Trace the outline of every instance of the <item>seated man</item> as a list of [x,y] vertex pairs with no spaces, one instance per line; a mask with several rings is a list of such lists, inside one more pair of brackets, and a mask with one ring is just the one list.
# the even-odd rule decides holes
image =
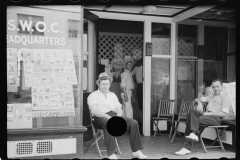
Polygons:
[[186,126],[185,133],[185,138],[186,140],[183,147],[180,151],[176,152],[175,153],[175,154],[180,155],[185,155],[191,153],[191,143],[189,142],[194,142],[198,141],[198,137],[197,135],[199,132],[199,126],[202,125],[220,125],[221,123],[222,118],[234,113],[231,110],[230,98],[225,94],[227,93],[222,92],[222,82],[220,79],[216,79],[212,81],[212,86],[214,93],[213,95],[210,95],[206,97],[201,97],[200,99],[196,98],[195,102],[199,103],[204,102],[208,102],[206,112],[201,112],[198,110],[190,110],[187,116]]
[[96,82],[99,88],[98,90],[91,93],[88,97],[87,101],[92,114],[94,115],[93,125],[97,128],[99,128],[103,129],[104,133],[104,138],[107,149],[107,154],[108,152],[109,159],[117,159],[117,157],[115,153],[115,146],[114,137],[109,134],[106,127],[108,120],[109,119],[113,116],[117,116],[121,117],[126,121],[128,134],[129,132],[130,134],[130,145],[133,153],[132,153],[135,158],[144,159],[148,158],[146,157],[148,156],[143,155],[141,151],[143,148],[140,135],[139,132],[138,124],[136,120],[123,116],[122,115],[122,108],[121,110],[122,105],[119,102],[117,97],[114,93],[109,91],[110,86],[112,81],[107,74],[107,73],[104,72],[99,75],[99,79]]

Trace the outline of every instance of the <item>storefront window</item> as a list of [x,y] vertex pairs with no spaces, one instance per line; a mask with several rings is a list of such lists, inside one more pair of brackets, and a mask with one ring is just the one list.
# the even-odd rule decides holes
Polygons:
[[152,23],[152,36],[151,41],[152,39],[153,53],[151,54],[156,55],[170,55],[170,30],[171,26],[170,24],[158,23]]
[[160,99],[169,99],[170,93],[170,89],[169,85],[170,81],[170,61],[169,59],[153,58],[152,57],[151,76],[151,114],[152,116],[157,114],[159,103]]
[[183,99],[194,99],[196,96],[196,91],[197,81],[196,79],[198,74],[201,74],[198,72],[197,61],[198,59],[196,55],[196,46],[197,40],[196,42],[197,34],[197,27],[192,25],[183,25],[179,24],[178,27],[178,46],[177,71],[176,69],[177,75],[177,111],[179,111],[182,100]]
[[151,77],[151,116],[156,116],[157,114],[160,99],[170,99],[170,57],[168,58],[163,58],[160,56],[165,55],[171,55],[170,52],[170,48],[171,44],[170,35],[171,24],[159,23],[152,23],[152,33],[151,37],[152,47],[152,55],[153,55],[151,63],[151,72],[152,70]]
[[36,8],[28,7],[17,7],[13,6],[7,8],[7,80],[8,84],[7,89],[8,102],[7,107],[7,129],[24,129],[54,127],[67,127],[80,126],[80,101],[82,94],[80,89],[81,79],[81,37],[81,6],[74,6],[78,13],[67,12],[64,6],[58,7],[58,11],[51,9],[45,9],[44,6]]

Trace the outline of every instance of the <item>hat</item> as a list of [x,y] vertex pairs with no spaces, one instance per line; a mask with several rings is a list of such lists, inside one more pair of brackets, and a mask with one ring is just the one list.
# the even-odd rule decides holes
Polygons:
[[111,83],[112,81],[112,80],[108,75],[106,72],[101,72],[103,73],[100,73],[98,80],[97,79],[96,84],[100,83],[98,82],[104,79],[109,79]]
[[133,59],[126,59],[124,62],[124,67],[126,67],[126,64],[129,62],[131,62],[133,65],[134,63]]

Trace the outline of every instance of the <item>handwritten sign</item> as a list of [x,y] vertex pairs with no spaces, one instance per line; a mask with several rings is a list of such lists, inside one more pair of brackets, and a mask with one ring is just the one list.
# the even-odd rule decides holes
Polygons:
[[53,111],[33,111],[33,118],[42,117],[58,117],[71,116],[75,116],[75,110],[57,110]]
[[231,103],[234,114],[236,117],[236,82],[231,82],[233,83],[226,83],[228,84],[224,86],[226,86],[227,93],[230,98]]

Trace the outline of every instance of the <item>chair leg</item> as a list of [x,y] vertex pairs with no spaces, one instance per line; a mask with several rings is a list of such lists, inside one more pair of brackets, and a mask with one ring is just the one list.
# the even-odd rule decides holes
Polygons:
[[202,137],[202,134],[205,128],[205,127],[201,129],[199,133],[199,139],[203,148],[205,152],[206,154],[207,152],[207,151],[204,144]]
[[117,140],[115,136],[115,142],[117,149],[119,153],[120,155],[121,153]]
[[[222,150],[225,151],[224,147],[220,138],[220,136],[218,132],[218,129],[216,127],[215,130],[217,135],[218,141],[220,145]],[[225,129],[224,129],[220,132],[222,133]]]
[[172,122],[167,121],[171,124],[170,134],[169,132],[168,140],[169,138],[170,140],[172,133],[173,128],[172,130],[173,127],[172,126]]
[[91,143],[93,143],[88,147],[87,148],[85,151],[86,154],[87,152],[92,146],[96,144],[97,149],[100,156],[102,157],[101,151],[98,143],[99,140],[104,137],[104,135],[100,133],[101,134],[97,133],[94,137]]
[[96,145],[98,152],[100,156],[101,158],[102,156],[101,152],[98,142],[98,140],[95,140]]
[[92,140],[91,141],[91,145],[90,146],[86,148],[85,153],[87,153],[87,152],[95,143],[94,139]]
[[175,129],[174,122],[167,121],[170,123],[171,127],[168,139],[171,139],[173,133],[172,133],[174,130]]
[[179,122],[177,122],[176,127],[175,127],[173,135],[170,141],[170,143],[174,143],[173,142],[178,131],[177,128],[178,130]]
[[156,121],[155,123],[153,119],[153,124],[155,125],[155,129],[154,136],[155,137],[157,133],[158,130],[160,134],[160,131],[158,127],[158,124],[159,120],[158,119],[156,124]]

